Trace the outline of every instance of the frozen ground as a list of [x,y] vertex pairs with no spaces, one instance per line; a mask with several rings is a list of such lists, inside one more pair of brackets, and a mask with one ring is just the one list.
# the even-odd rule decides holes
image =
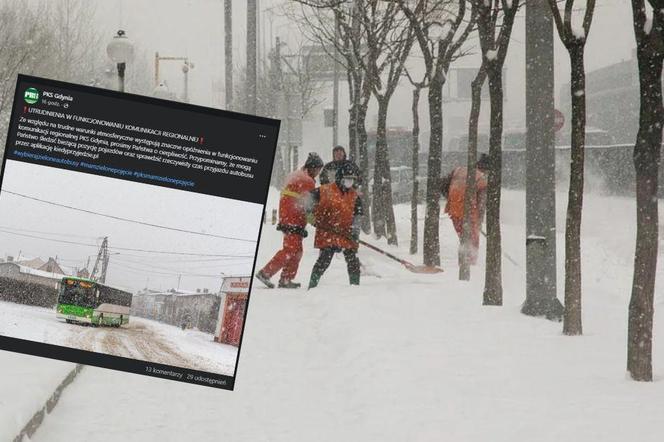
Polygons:
[[[664,332],[664,321],[655,316],[655,382],[646,384],[628,381],[625,371],[627,314],[635,227],[633,203],[624,199],[588,196],[584,226],[584,337],[562,337],[562,324],[526,317],[518,313],[525,293],[524,269],[504,260],[504,307],[481,307],[482,272],[475,270],[471,283],[459,283],[455,263],[457,241],[449,220],[441,220],[443,262],[448,271],[438,275],[416,275],[368,250],[361,250],[361,261],[381,277],[365,277],[360,287],[348,288],[343,259],[335,259],[316,291],[256,289],[252,294],[235,391],[225,391],[87,367],[64,394],[58,407],[34,437],[35,441],[70,440],[74,421],[77,433],[96,441],[194,440],[271,441],[584,441],[659,441],[664,433],[664,352],[660,351]],[[503,192],[504,250],[520,263],[524,263],[523,192]],[[265,263],[279,246],[280,236],[269,224],[264,231],[257,265]],[[397,213],[401,245],[394,252],[406,257],[409,207],[400,206]],[[299,279],[306,282],[315,256],[308,238]],[[559,291],[562,299],[562,230],[565,204],[559,199]],[[656,308],[661,310],[662,296],[656,295]],[[105,399],[90,403],[89,396]]]
[[212,335],[190,330],[184,331],[176,327],[137,317],[132,317],[129,324],[119,328],[97,327],[69,324],[57,319],[54,310],[0,301],[0,334],[13,337],[114,355],[229,375],[233,374],[237,351],[236,347],[212,342]]

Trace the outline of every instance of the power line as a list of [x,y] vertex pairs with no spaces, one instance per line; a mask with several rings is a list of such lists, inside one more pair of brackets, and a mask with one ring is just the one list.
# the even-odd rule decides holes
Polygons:
[[189,276],[194,277],[217,278],[221,278],[224,277],[220,274],[213,275],[207,274],[200,274],[184,272],[164,272],[153,270],[144,269],[132,267],[122,263],[114,262],[113,264],[128,270],[141,273],[148,273],[165,275],[172,276]]
[[[115,263],[119,261],[125,264],[138,265],[156,269],[177,272],[183,272],[178,268],[157,265],[149,263],[132,261],[125,258],[119,258],[114,257],[111,261],[111,263]],[[218,263],[214,265],[201,266],[197,266],[193,269],[184,269],[185,271],[189,271],[206,268],[225,268],[234,265],[243,265],[247,266],[249,264],[245,262],[243,263]]]
[[[142,252],[149,253],[178,255],[204,257],[241,257],[246,258],[253,257],[253,255],[239,255],[217,254],[194,253],[157,250],[142,249],[121,247],[111,247],[107,247],[112,250],[121,250]],[[38,239],[42,240],[55,242],[76,245],[98,248],[98,245],[77,242],[73,241],[61,240],[14,232],[4,230],[0,229],[0,232],[13,235]]]
[[[252,259],[254,255],[239,255],[237,256],[228,256],[217,258],[211,258],[189,259],[182,258],[168,259],[160,259],[159,262],[162,263],[173,263],[177,264],[186,263],[213,263],[222,261],[222,262],[239,259]],[[140,255],[117,252],[114,256],[129,257],[134,258],[138,258],[138,263],[146,262],[144,261],[148,260],[153,260],[154,257],[144,255]]]
[[2,189],[2,192],[28,199],[55,206],[85,213],[122,221],[173,231],[223,239],[239,241],[255,243],[256,240],[233,237],[225,236],[202,232],[193,231],[150,223],[142,221],[106,214],[53,202],[22,194]]
[[[173,263],[177,264],[198,263],[215,263],[239,260],[252,259],[254,255],[228,255],[230,256],[215,257],[211,258],[209,257],[179,258],[166,259],[162,258],[158,259],[160,263]],[[144,263],[146,260],[151,261],[155,259],[153,256],[119,252],[115,252],[112,256],[120,256],[123,258],[129,257],[138,259],[134,263]],[[96,257],[98,253],[92,253],[94,254],[85,255],[76,258],[68,257],[62,257],[58,256],[58,261],[79,263],[84,262],[89,258]],[[41,257],[40,255],[29,251],[23,250],[23,254],[27,256]],[[2,228],[0,225],[0,232],[2,232]],[[5,232],[9,234],[14,232]]]
[[98,237],[86,235],[69,234],[63,233],[48,232],[35,230],[25,229],[15,227],[7,226],[0,226],[0,230],[1,229],[11,230],[21,232],[37,233],[56,236],[69,237],[78,238],[95,239]]

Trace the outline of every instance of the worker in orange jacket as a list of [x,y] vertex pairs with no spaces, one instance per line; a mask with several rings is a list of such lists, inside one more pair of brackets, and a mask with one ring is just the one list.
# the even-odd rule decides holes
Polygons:
[[[479,239],[481,223],[484,217],[486,202],[487,179],[486,174],[489,167],[489,156],[483,153],[476,164],[475,177],[476,189],[475,198],[471,203],[470,209],[471,239],[471,247],[469,255],[470,264],[476,264],[479,250]],[[466,167],[458,166],[444,180],[443,194],[447,193],[447,202],[444,210],[449,216],[457,233],[460,240],[462,236],[463,230],[464,205],[466,186],[467,171]],[[463,256],[459,250],[459,259]]]
[[335,182],[322,185],[312,192],[312,209],[315,219],[316,232],[313,246],[321,250],[318,259],[314,265],[310,278],[309,289],[316,287],[323,274],[329,266],[335,253],[342,252],[346,261],[350,285],[359,285],[360,279],[360,264],[357,253],[359,243],[360,221],[362,214],[362,203],[354,186],[359,178],[356,167],[351,162],[347,161],[339,165],[336,171]]
[[306,226],[307,222],[306,215],[307,200],[310,196],[310,192],[315,188],[315,178],[320,172],[324,164],[321,158],[315,153],[310,153],[303,167],[293,172],[286,178],[286,182],[281,194],[279,205],[279,222],[276,228],[284,233],[282,247],[264,267],[256,273],[256,278],[268,287],[273,289],[274,285],[269,279],[281,269],[278,287],[283,288],[299,288],[300,284],[293,281],[298,269],[303,251],[302,242],[307,235]]

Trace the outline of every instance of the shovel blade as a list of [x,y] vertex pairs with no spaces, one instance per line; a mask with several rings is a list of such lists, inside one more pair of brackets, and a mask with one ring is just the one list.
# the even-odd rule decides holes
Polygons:
[[428,274],[432,274],[439,273],[444,271],[442,268],[434,266],[418,265],[414,265],[410,263],[404,263],[404,266],[410,271],[414,273]]

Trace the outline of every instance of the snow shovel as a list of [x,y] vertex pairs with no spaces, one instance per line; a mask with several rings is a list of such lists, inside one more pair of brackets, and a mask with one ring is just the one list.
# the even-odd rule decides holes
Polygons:
[[[387,257],[400,263],[408,270],[414,273],[421,273],[426,274],[443,272],[444,270],[440,267],[421,265],[415,265],[394,255],[362,240],[358,239],[359,243]],[[352,241],[356,241],[349,236],[345,232],[341,232],[335,229],[324,228],[319,226],[314,223],[314,227],[332,233],[343,236]]]
[[394,255],[379,248],[362,240],[358,240],[360,244],[386,256],[391,259],[395,260],[404,266],[408,270],[414,273],[418,273],[429,274],[442,272],[444,271],[442,268],[434,266],[419,265],[415,265],[403,259],[399,258]]

